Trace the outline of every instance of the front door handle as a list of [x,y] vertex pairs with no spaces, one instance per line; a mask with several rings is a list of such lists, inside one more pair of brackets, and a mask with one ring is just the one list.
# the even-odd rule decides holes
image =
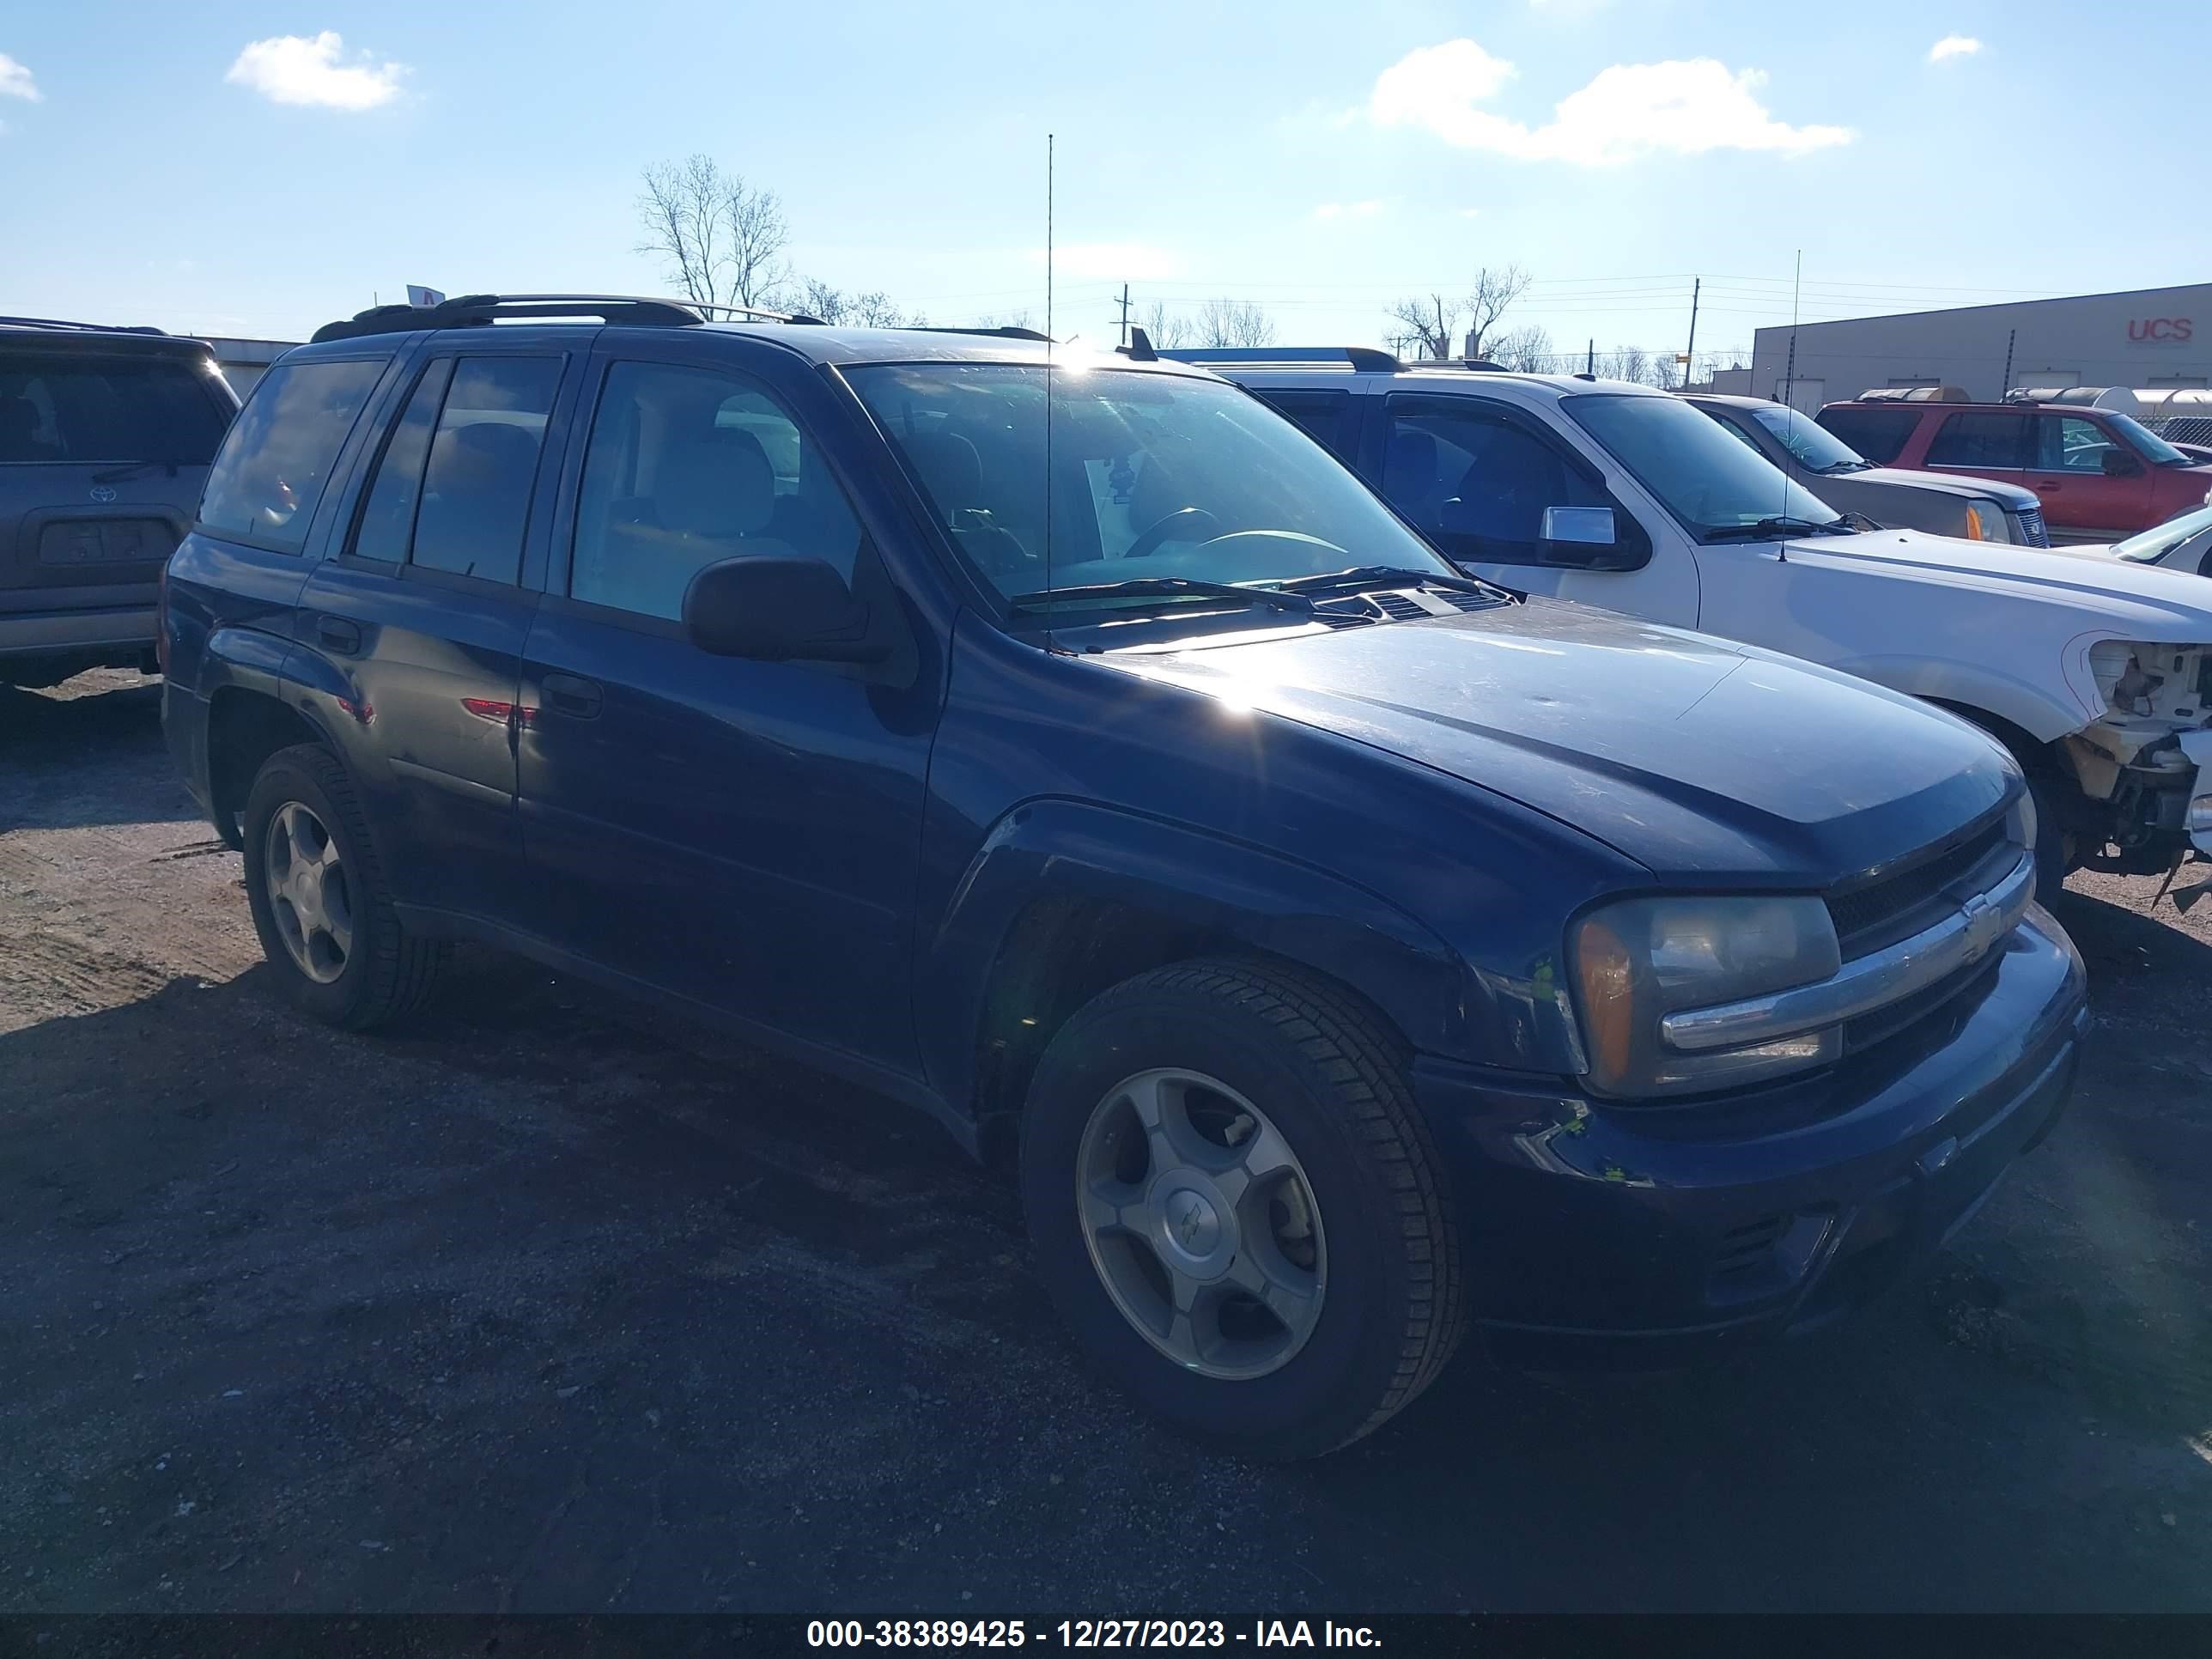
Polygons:
[[338,652],[350,653],[358,652],[362,645],[362,634],[358,624],[343,618],[324,616],[317,618],[316,627],[318,637],[325,646]]
[[552,672],[544,677],[543,688],[547,708],[574,718],[586,719],[597,717],[602,702],[602,689],[595,683],[578,677]]

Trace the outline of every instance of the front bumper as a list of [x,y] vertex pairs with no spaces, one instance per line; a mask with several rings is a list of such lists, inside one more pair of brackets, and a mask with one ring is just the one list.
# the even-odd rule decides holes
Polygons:
[[1416,1092],[1453,1182],[1466,1243],[1475,1318],[1499,1356],[1524,1363],[1671,1366],[1706,1359],[1741,1344],[1822,1324],[1871,1298],[1929,1255],[1977,1210],[2008,1165],[2047,1134],[2068,1102],[2086,1020],[2084,968],[2071,942],[2045,911],[2032,907],[1983,979],[1920,1023],[1811,1081],[1721,1103],[1626,1109],[1565,1092],[1518,1088],[1477,1068],[1425,1057],[1415,1064]]

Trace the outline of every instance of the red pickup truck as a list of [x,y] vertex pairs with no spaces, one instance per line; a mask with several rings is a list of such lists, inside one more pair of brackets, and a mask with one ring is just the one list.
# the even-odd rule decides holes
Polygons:
[[2054,540],[2079,542],[2118,540],[2205,502],[2212,490],[2212,466],[2174,447],[2124,413],[2081,406],[2014,401],[1995,404],[1868,398],[1827,404],[1816,416],[1817,422],[1858,452],[1884,465],[1972,475],[2024,485],[2037,495]]

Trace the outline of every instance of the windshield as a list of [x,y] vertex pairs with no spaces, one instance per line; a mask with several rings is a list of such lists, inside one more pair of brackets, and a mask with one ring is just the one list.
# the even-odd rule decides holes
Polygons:
[[[1267,584],[1359,566],[1392,565],[1452,579],[1458,572],[1410,532],[1353,476],[1296,425],[1237,387],[1209,380],[1085,365],[1055,369],[1048,529],[1046,371],[1042,366],[971,362],[859,366],[845,373],[966,560],[1006,599],[1141,579],[1178,578],[1194,583]],[[1143,602],[1157,609],[1164,596],[1154,591]]]
[[1816,473],[1829,474],[1867,469],[1875,465],[1810,417],[1781,404],[1771,404],[1750,409],[1751,417],[1771,434],[1808,469]]
[[2111,427],[2119,433],[2142,454],[2154,465],[2189,465],[2196,464],[2191,458],[2143,426],[2132,416],[2119,414],[2107,416]]
[[2112,551],[2120,557],[2138,562],[2155,562],[2187,538],[2212,528],[2212,504],[2185,514],[2113,544]]
[[[1842,529],[1843,522],[1832,509],[1687,403],[1662,395],[1591,394],[1566,398],[1563,404],[1572,416],[1678,519],[1704,539],[1718,532],[1741,532],[1772,520]],[[1772,534],[1790,534],[1794,525],[1777,522]]]

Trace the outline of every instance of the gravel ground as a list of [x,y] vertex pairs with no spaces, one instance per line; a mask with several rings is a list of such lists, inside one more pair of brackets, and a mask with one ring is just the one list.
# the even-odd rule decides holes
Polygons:
[[467,959],[430,1017],[398,1036],[346,1036],[295,1018],[268,990],[238,878],[167,765],[151,684],[107,674],[43,696],[0,690],[0,1611],[755,1611],[989,1616],[1563,1609],[2212,1610],[2212,904],[2182,918],[2148,881],[2079,877],[2055,907],[2091,959],[2096,1031],[2075,1109],[1923,1281],[1848,1328],[1698,1376],[1557,1379],[1500,1375],[1471,1354],[1390,1428],[1321,1465],[1261,1470],[1209,1457],[1154,1429],[1084,1371],[1030,1278],[1010,1194],[901,1108],[491,955]]

